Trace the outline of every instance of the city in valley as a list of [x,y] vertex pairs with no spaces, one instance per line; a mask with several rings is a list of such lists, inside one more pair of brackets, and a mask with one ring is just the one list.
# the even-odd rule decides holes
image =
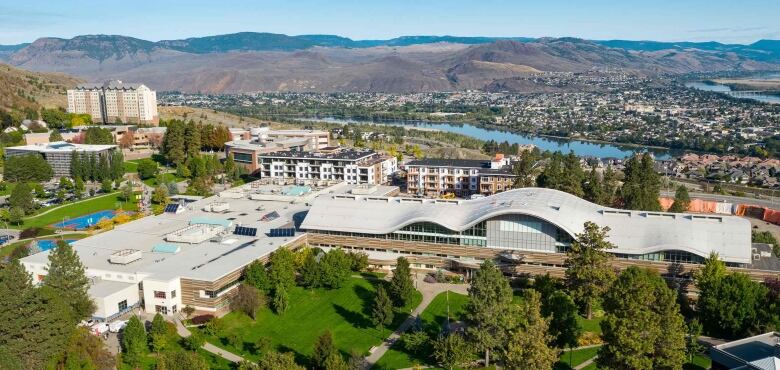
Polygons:
[[87,2],[67,7],[52,1],[8,5],[0,35],[0,369],[288,370],[447,369],[780,369],[780,165],[780,32],[776,20],[780,4],[759,0],[739,4],[717,0],[705,6],[667,2],[615,4],[537,4],[448,2],[446,15],[438,2],[323,3],[305,0],[297,4],[143,4]]

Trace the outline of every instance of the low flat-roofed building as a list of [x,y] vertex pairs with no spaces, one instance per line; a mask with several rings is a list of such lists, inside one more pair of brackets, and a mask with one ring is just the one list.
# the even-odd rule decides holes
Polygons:
[[55,177],[71,177],[70,166],[73,151],[81,155],[87,155],[110,156],[116,149],[117,145],[94,145],[69,143],[62,141],[49,143],[18,146],[5,148],[5,153],[7,157],[32,154],[37,154],[42,156],[49,164],[52,168]]
[[615,255],[614,265],[619,268],[641,264],[667,274],[670,264],[682,264],[687,272],[698,267],[714,251],[732,268],[751,273],[757,278],[778,273],[774,270],[763,273],[751,270],[751,230],[749,221],[738,217],[623,210],[604,207],[560,191],[540,188],[521,188],[474,200],[444,200],[346,195],[322,195],[316,198],[301,227],[308,232],[309,245],[327,247],[337,246],[384,253],[384,260],[373,260],[378,265],[389,266],[401,254],[410,256],[418,268],[475,266],[485,259],[503,259],[506,265],[514,265],[518,272],[563,275],[565,268],[565,253],[578,233],[582,233],[586,220],[611,229],[608,240],[617,247],[608,251]]
[[733,369],[748,370],[776,370],[780,369],[780,333],[776,332],[767,333],[714,346],[710,348],[710,357],[712,361],[711,369],[716,370],[729,370]]
[[475,194],[490,195],[511,189],[516,177],[512,171],[509,159],[498,153],[494,158],[487,160],[457,159],[445,159],[437,158],[414,160],[403,165],[407,172],[407,193],[435,196],[448,193],[463,197]]

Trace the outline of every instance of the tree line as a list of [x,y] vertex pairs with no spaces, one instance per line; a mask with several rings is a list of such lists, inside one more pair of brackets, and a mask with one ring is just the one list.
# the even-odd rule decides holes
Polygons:
[[71,153],[70,171],[73,178],[81,179],[87,181],[94,181],[101,182],[104,180],[117,180],[122,178],[124,174],[124,156],[119,150],[106,154],[86,153],[75,151]]

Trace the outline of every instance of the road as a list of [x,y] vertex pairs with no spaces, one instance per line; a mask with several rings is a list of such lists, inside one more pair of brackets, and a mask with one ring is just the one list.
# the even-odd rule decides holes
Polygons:
[[395,341],[407,330],[414,324],[417,316],[419,316],[438,294],[448,291],[463,294],[467,294],[468,285],[464,284],[450,284],[428,283],[423,280],[425,274],[415,274],[415,283],[417,288],[421,293],[423,297],[421,302],[406,320],[384,341],[377,347],[373,348],[373,350],[366,359],[367,365],[366,369],[370,369],[390,348]]
[[[728,202],[736,204],[751,204],[766,207],[777,209],[780,209],[780,199],[777,198],[773,199],[769,198],[761,199],[746,197],[742,197],[726,195],[712,194],[708,193],[690,192],[689,194],[691,198],[695,198],[705,200],[711,200],[719,202]],[[668,197],[674,197],[674,191],[661,191],[661,196]]]

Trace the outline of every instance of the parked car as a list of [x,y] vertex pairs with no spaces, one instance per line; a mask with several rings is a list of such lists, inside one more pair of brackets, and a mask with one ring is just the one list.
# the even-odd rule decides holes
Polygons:
[[127,320],[118,320],[110,323],[109,323],[108,327],[110,332],[115,333],[116,333],[123,329],[127,324]]
[[109,331],[109,325],[105,323],[97,323],[91,327],[91,331],[96,335],[102,335]]

